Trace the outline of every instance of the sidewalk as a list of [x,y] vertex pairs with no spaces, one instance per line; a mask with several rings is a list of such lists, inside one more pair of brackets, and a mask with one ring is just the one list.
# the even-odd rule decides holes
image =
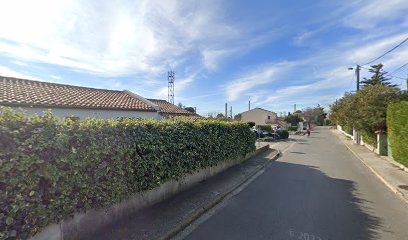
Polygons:
[[366,147],[354,144],[353,141],[345,136],[337,130],[331,131],[340,138],[340,139],[350,151],[366,165],[384,184],[400,197],[404,201],[408,204],[408,172],[404,171],[407,169],[400,166],[402,165],[387,157],[382,157],[373,152],[366,148]]
[[291,144],[290,142],[272,143],[274,149],[270,149],[254,157],[249,159],[238,165],[234,166],[219,174],[194,186],[191,188],[165,201],[141,210],[133,216],[116,223],[115,225],[105,229],[92,236],[90,236],[86,239],[97,239],[101,240],[108,239],[168,239],[174,236],[186,227],[219,203],[235,190],[244,184],[249,182],[256,178],[270,162],[279,156],[279,152]]

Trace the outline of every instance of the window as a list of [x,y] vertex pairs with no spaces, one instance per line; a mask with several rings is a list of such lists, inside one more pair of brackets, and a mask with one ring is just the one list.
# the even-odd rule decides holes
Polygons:
[[271,118],[271,116],[268,116],[268,120],[272,119]]

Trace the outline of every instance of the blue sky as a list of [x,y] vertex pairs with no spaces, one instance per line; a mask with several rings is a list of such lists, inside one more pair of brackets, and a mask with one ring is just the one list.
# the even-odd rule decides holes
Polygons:
[[[167,99],[167,71],[172,69],[176,72],[175,91],[175,102],[190,106],[196,106],[200,114],[223,112],[225,102],[232,106],[234,114],[247,110],[249,99],[252,107],[262,107],[278,113],[292,111],[295,102],[299,109],[320,104],[326,107],[346,91],[355,90],[354,73],[346,68],[370,61],[404,40],[408,35],[408,0],[360,0],[336,1],[332,0],[312,1],[308,0],[286,1],[232,1],[210,0],[194,1],[160,0],[120,1],[105,0],[97,1],[69,0],[65,1],[45,0],[29,1],[0,1],[0,75],[18,77],[91,87],[123,90],[128,89],[145,97]],[[394,77],[392,81],[406,88],[404,80],[408,73],[408,67],[393,71],[408,62],[408,42],[379,60]],[[362,77],[367,76],[367,69],[362,69]]]

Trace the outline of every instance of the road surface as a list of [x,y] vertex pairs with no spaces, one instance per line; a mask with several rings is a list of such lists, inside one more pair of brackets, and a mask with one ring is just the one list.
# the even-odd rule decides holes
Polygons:
[[236,195],[229,199],[217,210],[213,214],[196,226],[192,226],[183,233],[186,239],[298,239],[311,240],[342,239],[346,240],[363,239],[374,239],[401,240],[408,239],[408,205],[392,192],[350,152],[330,130],[322,127],[313,132],[310,137],[302,137],[289,148],[280,159],[269,166],[264,173]]

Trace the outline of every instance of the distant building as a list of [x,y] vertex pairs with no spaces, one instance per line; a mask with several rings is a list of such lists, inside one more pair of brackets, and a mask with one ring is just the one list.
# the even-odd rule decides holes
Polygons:
[[158,119],[162,118],[159,113],[160,107],[154,103],[138,95],[126,90],[122,91],[90,88],[30,80],[14,78],[0,76],[0,106],[7,106],[17,110],[25,111],[29,115],[44,115],[50,108],[54,115],[61,119],[69,117],[84,119],[88,117],[94,117],[100,119],[114,119],[122,117]]
[[260,108],[255,108],[248,111],[241,113],[241,120],[247,122],[255,122],[256,125],[275,124],[277,123],[277,114],[274,112],[270,111]]

